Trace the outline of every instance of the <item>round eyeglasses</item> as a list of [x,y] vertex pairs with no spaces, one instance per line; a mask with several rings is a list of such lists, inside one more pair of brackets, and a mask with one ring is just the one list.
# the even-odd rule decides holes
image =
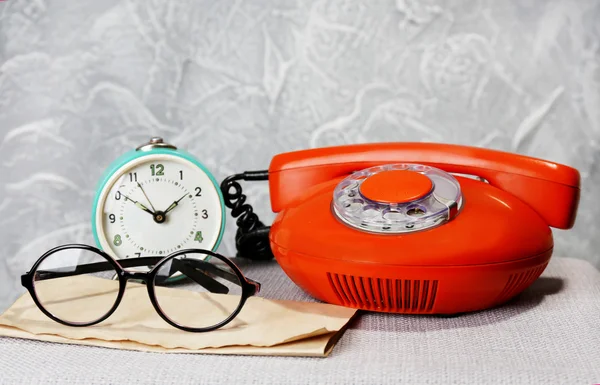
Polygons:
[[28,272],[21,276],[21,283],[29,292],[38,308],[52,320],[68,326],[90,326],[106,320],[118,307],[123,297],[128,280],[136,281],[136,285],[128,290],[140,290],[144,283],[152,305],[161,318],[174,327],[190,332],[204,332],[217,329],[231,322],[239,313],[249,297],[260,292],[260,283],[245,277],[239,268],[229,259],[211,251],[200,249],[187,249],[178,251],[165,257],[144,257],[116,260],[101,250],[85,244],[68,244],[51,249],[39,258]]

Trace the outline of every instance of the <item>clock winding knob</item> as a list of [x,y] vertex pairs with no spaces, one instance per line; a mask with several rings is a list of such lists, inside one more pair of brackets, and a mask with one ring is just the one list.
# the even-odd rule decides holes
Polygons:
[[163,138],[159,137],[151,137],[149,141],[143,144],[136,148],[136,151],[149,151],[153,149],[160,148],[166,148],[175,150],[177,147],[168,143],[164,142]]

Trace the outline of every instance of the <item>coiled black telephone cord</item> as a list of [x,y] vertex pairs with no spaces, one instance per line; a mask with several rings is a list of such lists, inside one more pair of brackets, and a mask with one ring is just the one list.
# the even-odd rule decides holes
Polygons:
[[247,196],[242,193],[242,188],[238,181],[261,181],[268,180],[269,176],[268,170],[263,171],[248,171],[243,173],[230,176],[224,179],[220,186],[223,196],[225,205],[230,209],[233,217],[237,219],[236,223],[238,227],[235,238],[238,258],[239,257],[255,260],[270,260],[274,257],[270,247],[269,237],[270,226],[265,226],[260,220],[250,204],[245,203]]

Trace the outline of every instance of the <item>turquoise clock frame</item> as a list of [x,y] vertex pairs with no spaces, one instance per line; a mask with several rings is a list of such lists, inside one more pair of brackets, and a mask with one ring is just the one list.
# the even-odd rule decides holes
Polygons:
[[95,242],[98,248],[102,249],[98,234],[98,230],[96,226],[96,212],[99,204],[100,194],[111,177],[116,171],[128,163],[136,159],[152,155],[157,155],[164,154],[179,157],[189,161],[201,169],[209,178],[217,191],[220,200],[222,220],[219,236],[211,251],[216,251],[221,243],[225,229],[226,219],[225,206],[223,196],[217,181],[210,171],[193,156],[185,150],[165,148],[155,148],[148,150],[133,150],[126,153],[111,163],[104,173],[97,187],[93,203],[92,220],[92,231]]

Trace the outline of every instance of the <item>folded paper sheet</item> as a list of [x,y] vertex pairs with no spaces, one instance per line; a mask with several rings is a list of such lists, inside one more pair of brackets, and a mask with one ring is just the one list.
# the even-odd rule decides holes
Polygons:
[[[159,316],[151,305],[145,285],[129,282],[119,308],[106,320],[97,325],[85,327],[71,327],[60,324],[50,319],[39,310],[28,293],[20,297],[0,318],[0,335],[56,342],[133,350],[174,353],[193,353],[302,356],[328,356],[349,321],[355,315],[356,310],[327,304],[266,299],[258,297],[251,297],[236,318],[221,329],[204,333],[193,333],[180,330],[168,324]],[[90,301],[106,302],[105,296],[114,296],[114,281],[88,277],[72,277],[62,280],[61,285],[75,285],[88,294],[80,296],[75,302],[68,302],[61,310],[62,315],[69,311],[76,313],[83,307],[76,301],[86,301],[86,308],[90,308]],[[189,297],[198,293],[177,289],[160,288],[169,298],[170,304],[193,313],[195,309],[189,309]],[[197,316],[201,317],[211,308],[226,300],[217,294],[204,294],[207,304]],[[60,285],[53,285],[59,297]],[[197,304],[197,298],[192,303]]]

